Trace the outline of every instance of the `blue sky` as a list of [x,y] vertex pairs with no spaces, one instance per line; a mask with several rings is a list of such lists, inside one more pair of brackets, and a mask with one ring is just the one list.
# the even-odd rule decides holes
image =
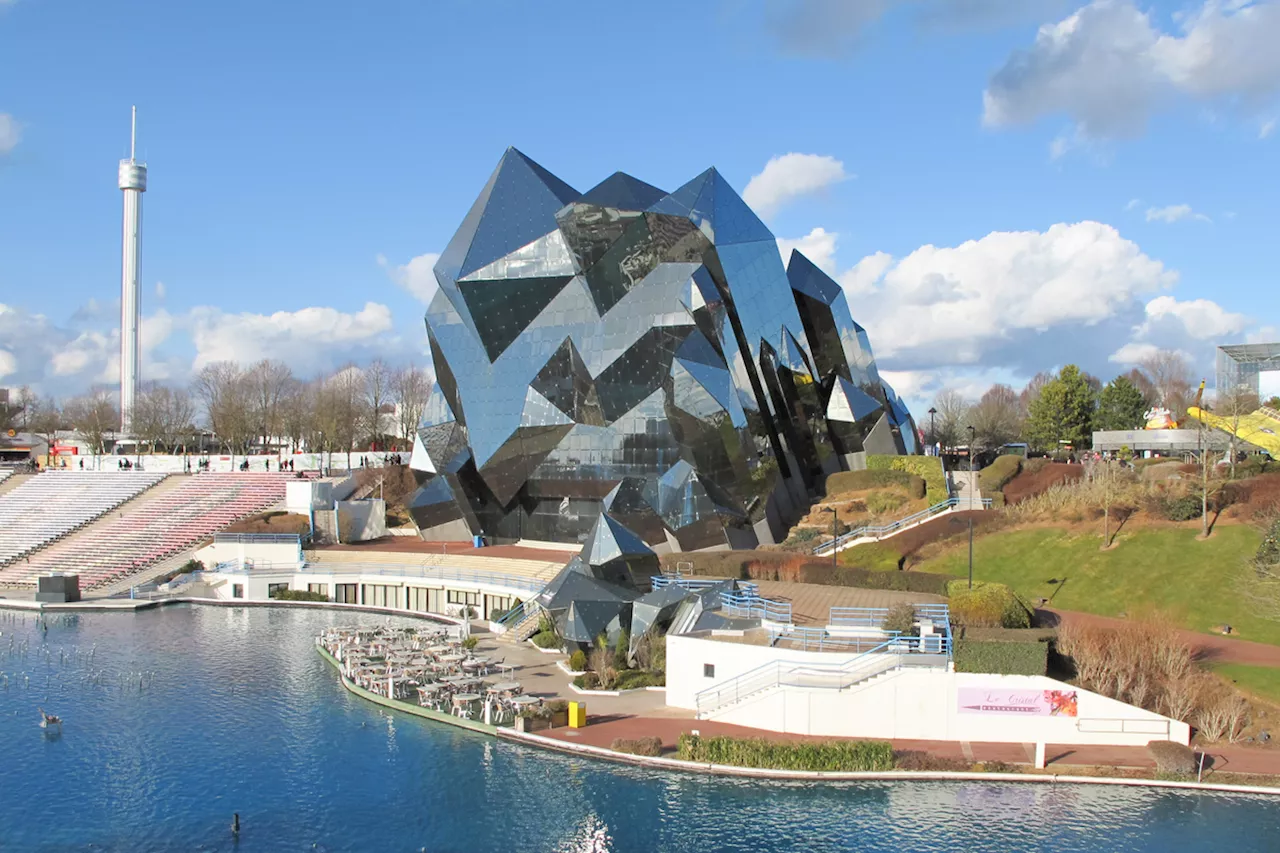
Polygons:
[[1215,344],[1280,338],[1280,302],[1272,249],[1280,205],[1277,178],[1280,0],[1133,4],[1130,0],[819,0],[683,3],[185,3],[0,0],[0,387],[28,383],[62,396],[114,378],[117,368],[120,208],[115,162],[128,153],[129,105],[139,105],[140,152],[151,168],[144,227],[144,378],[180,381],[211,359],[280,357],[303,376],[374,356],[423,362],[422,302],[431,255],[442,250],[507,145],[514,145],[582,191],[619,169],[670,190],[712,164],[756,206],[785,247],[798,244],[844,284],[884,368],[916,407],[946,385],[971,393],[1074,360],[1107,379],[1156,346],[1182,349],[1208,374]]

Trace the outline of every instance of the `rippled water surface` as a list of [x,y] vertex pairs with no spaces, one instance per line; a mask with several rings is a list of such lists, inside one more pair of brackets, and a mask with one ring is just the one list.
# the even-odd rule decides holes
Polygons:
[[[0,850],[285,851],[699,851],[1090,851],[1280,851],[1280,802],[1263,798],[1088,787],[912,783],[815,786],[734,781],[644,771],[567,758],[383,711],[346,693],[313,647],[313,637],[325,624],[386,623],[386,617],[300,610],[177,607],[134,614],[51,616],[45,632],[32,617],[0,613]],[[38,728],[40,705],[66,719],[61,735]],[[228,831],[233,811],[242,815],[239,840]]]

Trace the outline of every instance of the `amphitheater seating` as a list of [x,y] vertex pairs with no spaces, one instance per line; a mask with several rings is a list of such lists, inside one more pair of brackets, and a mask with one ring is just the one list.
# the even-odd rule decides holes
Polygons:
[[77,472],[49,471],[33,477],[0,497],[0,565],[16,561],[89,523],[161,481],[165,475],[158,473],[110,471],[98,472]]
[[12,475],[13,471],[12,469],[4,468],[0,468],[0,483],[3,483],[8,477]]
[[46,548],[25,561],[0,568],[0,585],[31,585],[39,575],[54,571],[79,572],[81,589],[90,589],[112,583],[195,545],[237,520],[267,509],[283,500],[290,475],[270,473],[206,473],[195,475],[174,475],[184,478],[180,484],[134,506],[94,530],[92,536],[84,536]]

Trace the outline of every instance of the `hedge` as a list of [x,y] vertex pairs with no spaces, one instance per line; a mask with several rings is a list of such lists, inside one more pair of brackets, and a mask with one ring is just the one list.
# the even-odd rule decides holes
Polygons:
[[1018,455],[1003,455],[998,457],[989,465],[979,472],[979,488],[984,497],[1000,493],[1006,484],[1016,476],[1021,470],[1023,459]]
[[829,496],[848,492],[861,491],[892,486],[903,486],[914,500],[926,496],[926,483],[922,477],[904,471],[883,469],[885,470],[866,470],[839,472],[829,475],[826,481],[826,491]]
[[954,649],[954,665],[957,672],[1011,675],[1046,675],[1049,643],[1045,641],[991,641],[966,639],[956,639]]
[[947,500],[950,496],[940,457],[912,456],[889,456],[868,454],[866,458],[867,469],[875,471],[884,470],[903,471],[921,477],[926,483],[928,499],[932,505]]
[[330,600],[327,595],[323,593],[305,590],[283,589],[278,589],[273,592],[270,597],[275,600],[290,601],[326,602]]
[[[829,558],[801,556],[773,551],[678,552],[660,555],[661,566],[672,570],[681,562],[692,562],[694,576],[720,577],[747,580],[774,580],[870,589],[882,589],[944,595],[948,584],[955,576],[921,572],[896,570],[898,555],[875,545],[893,560],[893,570],[878,570],[846,565],[832,566]],[[842,557],[849,552],[862,552],[863,545],[840,552]]]
[[1158,773],[1176,776],[1188,776],[1196,771],[1196,754],[1190,747],[1167,740],[1165,741],[1152,741],[1148,743],[1148,750],[1156,764]]
[[1030,628],[1030,610],[1007,585],[987,582],[976,582],[972,588],[968,587],[966,580],[956,579],[949,584],[947,590],[950,611],[955,621],[966,626],[985,627]]
[[681,760],[734,766],[805,771],[867,772],[892,770],[895,764],[893,751],[889,742],[879,741],[779,742],[756,738],[704,737],[684,732],[679,736],[677,755]]

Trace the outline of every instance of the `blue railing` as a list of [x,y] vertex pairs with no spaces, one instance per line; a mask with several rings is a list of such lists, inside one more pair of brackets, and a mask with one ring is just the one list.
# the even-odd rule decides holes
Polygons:
[[500,619],[495,622],[500,625],[509,630],[517,625],[533,612],[541,610],[541,607],[531,601],[524,601],[517,607],[511,609]]
[[[696,592],[724,582],[730,578],[716,577],[693,577],[661,575],[651,577],[652,588],[656,590],[671,586],[679,586],[690,591]],[[737,581],[737,589],[740,594],[751,595],[758,595],[758,584],[748,581]]]
[[[889,614],[890,608],[848,607],[830,607],[828,625],[838,627],[853,627],[880,628]],[[938,624],[949,624],[949,607],[945,604],[913,604],[916,617],[928,619]]]
[[232,533],[216,533],[213,538],[215,544],[260,544],[267,543],[290,544],[297,544],[301,542],[301,537],[297,534],[254,534]]
[[792,622],[792,603],[762,598],[752,592],[743,594],[729,593],[722,593],[720,597],[722,607],[726,615],[735,618],[759,619],[789,624]]
[[808,627],[791,627],[783,630],[775,629],[769,632],[771,646],[784,642],[799,651],[865,653],[886,647],[886,651],[898,653],[921,653],[947,655],[952,654],[952,641],[949,629],[940,634],[932,634],[921,637],[903,635],[899,632],[886,632],[871,636],[833,636],[824,629]]
[[882,526],[868,525],[851,530],[833,540],[829,540],[813,549],[812,553],[821,556],[829,553],[833,546],[838,550],[843,544],[863,538],[881,538],[904,528],[921,522],[933,516],[962,504],[970,506],[974,503],[980,503],[983,509],[990,509],[992,500],[987,498],[972,502],[953,497],[906,517]]

